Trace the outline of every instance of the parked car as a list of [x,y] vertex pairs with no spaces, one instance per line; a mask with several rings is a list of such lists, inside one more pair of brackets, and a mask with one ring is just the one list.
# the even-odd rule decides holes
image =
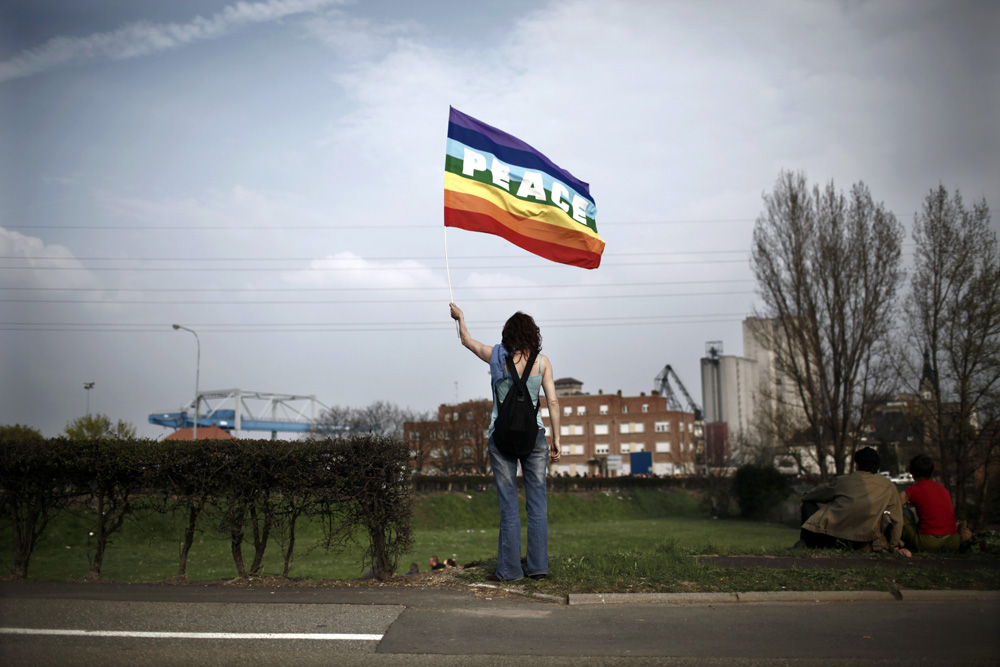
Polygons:
[[907,472],[903,472],[889,479],[896,484],[914,484],[914,479],[911,473]]

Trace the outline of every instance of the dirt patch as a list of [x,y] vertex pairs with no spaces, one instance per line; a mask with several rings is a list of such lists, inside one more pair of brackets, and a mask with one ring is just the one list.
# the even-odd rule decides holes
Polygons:
[[447,588],[455,590],[472,591],[478,596],[491,597],[503,597],[519,594],[518,590],[504,591],[503,588],[516,589],[516,586],[507,585],[502,588],[494,585],[480,586],[471,586],[469,581],[460,574],[481,573],[481,567],[471,566],[424,572],[411,575],[398,575],[383,581],[376,579],[352,579],[332,580],[298,579],[281,576],[253,576],[246,579],[237,578],[226,580],[193,580],[186,577],[176,576],[157,582],[162,585],[183,586],[195,586],[216,585],[245,588],[336,588]]
[[967,559],[963,558],[905,558],[891,557],[825,556],[821,555],[805,557],[763,556],[718,556],[706,555],[697,557],[699,564],[727,568],[747,568],[756,567],[774,569],[833,569],[876,568],[880,567],[918,570],[930,568],[937,568],[955,571],[981,570],[1000,571],[1000,560]]

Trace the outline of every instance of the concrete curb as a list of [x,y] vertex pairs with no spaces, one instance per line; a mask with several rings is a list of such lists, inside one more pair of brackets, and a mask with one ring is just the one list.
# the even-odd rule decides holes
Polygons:
[[804,602],[880,602],[903,601],[913,602],[930,601],[995,601],[1000,600],[1000,591],[948,590],[903,590],[896,593],[885,591],[783,591],[728,593],[701,593],[571,594],[567,596],[567,605],[636,604],[710,604],[733,603]]
[[928,601],[951,600],[976,600],[995,601],[1000,600],[1000,591],[958,590],[901,590],[900,594],[903,601]]
[[569,605],[604,604],[664,603],[669,604],[701,604],[734,603],[739,602],[738,594],[734,593],[642,593],[628,594],[607,593],[603,594],[571,594],[567,596]]

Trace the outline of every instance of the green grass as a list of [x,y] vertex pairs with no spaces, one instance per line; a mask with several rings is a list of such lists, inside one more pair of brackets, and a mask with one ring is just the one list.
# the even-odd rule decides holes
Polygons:
[[[796,527],[745,521],[708,519],[701,498],[684,492],[639,490],[632,493],[549,494],[549,541],[551,578],[542,582],[522,581],[528,591],[564,594],[569,592],[823,590],[892,590],[896,588],[973,588],[1000,589],[1000,576],[993,569],[953,572],[929,568],[853,568],[849,570],[774,570],[762,568],[726,569],[697,563],[696,554],[751,555],[793,555],[787,549],[797,538]],[[495,494],[492,489],[469,493],[433,494],[417,498],[414,509],[414,545],[399,561],[399,572],[405,572],[413,561],[425,572],[429,555],[455,559],[462,565],[478,560],[482,566],[461,575],[473,581],[483,579],[495,566],[498,515]],[[102,578],[127,583],[164,581],[176,575],[184,522],[169,515],[144,512],[117,534],[105,558]],[[49,533],[36,550],[29,568],[30,579],[42,581],[78,580],[87,574],[93,549],[92,516],[64,515],[53,522]],[[361,549],[354,544],[338,553],[306,548],[320,537],[318,526],[302,523],[298,528],[296,558],[290,574],[295,579],[354,579],[362,574]],[[224,580],[236,577],[228,540],[213,532],[207,518],[189,556],[187,577],[194,580]],[[273,539],[265,556],[264,575],[282,574],[281,545]],[[1,566],[10,571],[10,527],[0,527]],[[244,558],[249,565],[252,549],[244,547]]]

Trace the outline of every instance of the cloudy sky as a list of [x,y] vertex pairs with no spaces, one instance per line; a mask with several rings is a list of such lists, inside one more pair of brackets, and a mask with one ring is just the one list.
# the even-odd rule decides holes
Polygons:
[[[742,353],[741,323],[756,303],[748,260],[753,223],[780,169],[803,170],[812,182],[865,183],[908,227],[927,190],[941,183],[1000,211],[1000,6],[993,2],[915,0],[710,2],[459,1],[8,0],[0,13],[0,424],[23,423],[54,437],[87,409],[83,382],[94,382],[89,407],[159,438],[167,431],[146,421],[149,413],[179,409],[194,396],[195,337],[170,327],[175,322],[196,330],[201,343],[200,387],[314,395],[326,405],[362,406],[380,398],[418,410],[489,395],[487,368],[459,346],[448,312],[449,281],[476,338],[493,343],[505,318],[517,308],[537,317],[557,377],[574,376],[591,392],[647,393],[664,364],[673,365],[693,395],[700,399],[699,361],[709,340],[722,340],[726,354]],[[443,169],[449,105],[522,138],[590,185],[606,250],[602,267],[593,271],[549,263],[493,237],[442,226]]]

